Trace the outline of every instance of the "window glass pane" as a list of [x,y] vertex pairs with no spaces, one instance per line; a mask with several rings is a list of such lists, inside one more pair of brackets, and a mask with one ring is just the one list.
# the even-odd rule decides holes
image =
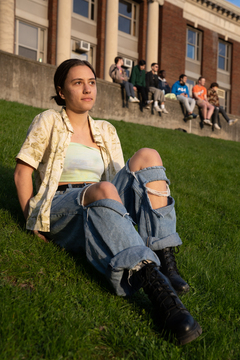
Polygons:
[[225,58],[220,56],[218,58],[218,68],[223,69],[221,70],[225,70]]
[[188,30],[188,42],[191,44],[195,45],[196,43],[196,33],[190,30]]
[[125,18],[121,16],[119,16],[119,19],[118,30],[122,31],[128,34],[131,34],[131,20]]
[[127,1],[120,0],[119,3],[119,13],[126,16],[131,18],[132,16],[132,8],[131,3],[125,2]]
[[19,22],[19,44],[36,49],[37,49],[38,45],[38,29],[35,27]]
[[226,46],[226,45],[220,42],[219,43],[219,55],[225,56]]
[[23,46],[19,46],[19,52],[18,52],[20,56],[23,56],[29,59],[33,60],[37,60],[37,51],[36,51],[22,47]]
[[88,1],[84,0],[74,0],[73,3],[73,12],[88,18],[88,8],[89,4]]
[[195,47],[191,45],[188,44],[187,47],[187,57],[193,59],[194,61],[195,57]]

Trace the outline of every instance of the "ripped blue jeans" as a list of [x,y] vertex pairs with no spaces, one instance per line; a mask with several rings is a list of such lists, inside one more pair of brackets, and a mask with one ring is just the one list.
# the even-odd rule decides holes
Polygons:
[[[85,206],[80,203],[81,194],[84,189],[68,188],[64,193],[56,192],[52,202],[50,219],[51,229],[47,236],[58,245],[73,253],[84,252],[89,262],[109,280],[118,295],[130,295],[138,289],[132,287],[129,278],[132,269],[143,260],[149,260],[161,265],[154,251],[168,247],[182,245],[181,239],[176,232],[176,220],[173,197],[168,196],[168,206],[153,210],[147,194],[146,184],[151,181],[164,180],[169,184],[164,167],[160,166],[146,168],[134,173],[129,170],[128,161],[123,169],[117,174],[112,182],[117,189],[123,204],[111,199],[102,199]],[[138,233],[134,226],[135,222],[138,226]]]

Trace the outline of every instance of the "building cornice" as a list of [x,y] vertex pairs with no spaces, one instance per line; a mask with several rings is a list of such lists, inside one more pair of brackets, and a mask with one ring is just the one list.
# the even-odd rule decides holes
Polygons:
[[236,22],[240,24],[240,8],[227,2],[228,1],[220,0],[211,1],[207,0],[187,0],[187,2],[196,4],[197,5],[225,19],[233,22],[236,23]]

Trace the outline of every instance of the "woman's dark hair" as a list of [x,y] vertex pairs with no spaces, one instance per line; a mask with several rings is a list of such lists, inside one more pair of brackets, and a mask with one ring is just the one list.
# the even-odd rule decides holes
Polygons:
[[51,99],[54,99],[58,105],[62,106],[66,106],[65,100],[60,97],[59,92],[59,87],[62,89],[64,86],[65,81],[69,71],[72,67],[79,66],[88,66],[91,70],[93,73],[96,79],[96,75],[94,70],[92,66],[88,61],[76,59],[68,59],[60,64],[57,69],[54,76],[54,82],[55,90],[57,95],[51,97]]
[[210,86],[210,88],[217,87],[219,88],[219,86],[217,82],[213,82]]

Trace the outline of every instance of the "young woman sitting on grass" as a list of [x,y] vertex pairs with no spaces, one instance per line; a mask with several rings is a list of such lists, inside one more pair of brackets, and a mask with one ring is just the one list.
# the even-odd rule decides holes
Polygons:
[[[95,72],[88,62],[75,59],[65,60],[57,69],[54,78],[56,92],[55,101],[63,106],[60,112],[53,110],[48,110],[36,116],[30,127],[26,138],[16,159],[17,163],[14,176],[20,204],[26,220],[26,227],[45,241],[51,240],[58,245],[73,253],[84,252],[91,264],[109,280],[118,295],[130,295],[142,287],[157,311],[160,327],[176,338],[180,344],[186,344],[198,337],[201,333],[201,328],[180,301],[176,293],[189,291],[189,285],[178,275],[173,248],[183,243],[176,232],[176,221],[173,198],[170,196],[169,185],[160,155],[153,149],[144,148],[137,151],[125,165],[120,142],[115,129],[110,123],[102,120],[93,120],[88,113],[94,105],[97,93]],[[32,171],[35,172],[37,194],[33,195]],[[138,224],[138,233],[134,227],[134,222]],[[162,268],[159,272],[160,260]]]

